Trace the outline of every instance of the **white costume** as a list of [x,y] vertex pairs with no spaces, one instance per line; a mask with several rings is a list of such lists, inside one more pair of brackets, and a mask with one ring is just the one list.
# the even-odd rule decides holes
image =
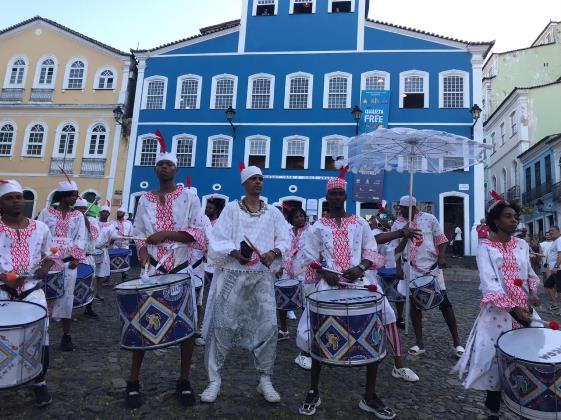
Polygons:
[[111,241],[115,240],[119,234],[116,229],[115,224],[111,221],[105,222],[97,221],[100,229],[100,233],[95,246],[103,251],[103,257],[102,262],[96,265],[96,277],[106,277],[110,276],[110,260],[108,250],[110,246]]
[[[523,279],[523,288],[532,292],[536,292],[539,279],[533,271],[529,259],[529,247],[524,240],[513,237],[507,244],[493,242],[488,239],[482,239],[478,248],[477,263],[480,276],[480,286],[483,296],[480,304],[481,310],[475,322],[468,339],[465,353],[455,366],[454,371],[459,372],[460,377],[467,372],[463,387],[492,391],[501,391],[500,377],[497,364],[495,345],[499,336],[504,332],[522,326],[511,317],[509,312],[516,307],[528,307],[528,299],[525,291],[514,283],[516,279]],[[539,319],[538,314],[534,310],[532,319]],[[532,326],[542,326],[538,323],[532,323]]]
[[86,259],[84,263],[91,266],[95,270],[96,265],[95,260],[93,253],[95,252],[97,241],[100,235],[100,227],[97,219],[93,217],[87,216],[90,226],[89,230],[86,230],[87,235],[86,248]]
[[68,263],[65,263],[61,260],[68,257],[74,258],[78,263],[84,261],[86,257],[85,253],[87,237],[84,216],[79,212],[75,210],[67,212],[64,219],[62,212],[54,208],[50,207],[43,210],[40,214],[38,219],[47,225],[50,230],[53,239],[53,245],[59,249],[58,255],[60,258],[55,260],[55,267],[64,271],[64,295],[60,298],[55,300],[53,304],[48,303],[51,311],[51,317],[56,318],[67,319],[71,318],[73,305],[75,284],[76,280],[77,270],[68,268]]
[[[133,224],[129,221],[124,219],[122,220],[115,219],[112,222],[114,226],[117,231],[119,236],[133,236]],[[113,244],[112,248],[129,249],[129,240],[125,239],[116,239]]]
[[291,246],[289,251],[285,257],[283,263],[283,267],[286,273],[286,277],[303,281],[304,280],[307,269],[304,259],[304,251],[306,234],[309,230],[310,226],[307,222],[303,227],[296,230],[291,226],[289,230],[289,234]]
[[284,255],[289,251],[289,240],[284,218],[277,209],[262,202],[262,209],[255,213],[249,212],[241,201],[233,201],[226,206],[211,231],[209,241],[209,257],[214,263],[215,271],[209,295],[203,329],[203,336],[208,340],[206,358],[208,372],[210,381],[220,381],[220,372],[228,352],[233,346],[238,345],[252,352],[256,369],[263,375],[272,375],[276,355],[277,333],[276,305],[273,285],[274,279],[273,272],[262,264],[254,251],[249,264],[243,265],[228,254],[239,249],[245,235],[262,254],[276,248]]

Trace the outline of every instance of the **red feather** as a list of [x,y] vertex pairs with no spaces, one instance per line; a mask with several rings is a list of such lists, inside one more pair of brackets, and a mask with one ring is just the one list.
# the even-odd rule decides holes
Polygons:
[[246,167],[244,163],[245,162],[240,162],[239,167],[240,172],[243,171]]
[[341,169],[339,174],[338,177],[342,179],[346,179],[345,178],[349,170],[349,166],[347,165]]
[[285,203],[283,203],[281,207],[289,212],[291,212],[293,210],[291,206],[289,204]]
[[309,268],[313,270],[318,270],[322,268],[321,264],[316,261],[312,261],[309,265]]
[[6,180],[0,180],[0,184],[5,184],[10,182]]
[[497,193],[494,190],[490,192],[490,194],[494,200],[499,201],[505,200],[504,199],[501,195]]
[[111,202],[108,200],[106,200],[106,205],[107,207],[111,207]]
[[62,166],[59,165],[59,168],[64,175],[67,179],[67,180],[70,184],[72,182],[69,176],[65,170],[64,170]]
[[166,151],[166,145],[163,137],[159,129],[157,129],[154,134],[155,134],[160,145],[160,151],[161,153],[165,153]]
[[189,175],[187,175],[186,180],[186,184],[188,189],[192,188],[191,187],[191,179]]

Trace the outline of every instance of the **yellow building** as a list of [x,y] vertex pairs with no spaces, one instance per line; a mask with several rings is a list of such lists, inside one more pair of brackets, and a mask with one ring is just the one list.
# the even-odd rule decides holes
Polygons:
[[77,183],[83,196],[91,202],[95,196],[111,200],[114,208],[120,206],[127,152],[127,140],[122,125],[116,122],[113,111],[117,106],[130,111],[130,98],[127,92],[134,92],[134,76],[136,67],[130,54],[118,50],[47,19],[36,17],[0,31],[0,82],[2,86],[0,94],[0,178],[16,178],[25,189],[24,195],[28,203],[26,210],[28,216],[35,216],[47,205],[62,174],[59,168],[63,167]]

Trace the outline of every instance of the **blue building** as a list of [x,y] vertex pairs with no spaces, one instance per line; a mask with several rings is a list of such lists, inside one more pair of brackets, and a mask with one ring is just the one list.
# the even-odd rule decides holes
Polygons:
[[[238,173],[239,162],[262,166],[266,180],[264,195],[269,203],[289,202],[304,207],[310,216],[319,217],[325,205],[325,179],[336,175],[331,154],[335,142],[355,135],[357,125],[351,111],[360,101],[362,90],[390,90],[389,127],[403,126],[421,129],[437,129],[470,136],[473,122],[469,109],[481,99],[481,72],[483,61],[493,43],[471,43],[368,19],[368,0],[243,0],[242,19],[201,29],[199,35],[152,49],[134,52],[138,62],[138,77],[124,196],[132,212],[141,193],[156,187],[153,166],[158,147],[153,134],[157,128],[163,133],[169,147],[179,155],[181,176],[190,175],[204,203],[211,195],[228,201],[242,195]],[[416,177],[415,194],[423,209],[433,212],[450,232],[457,223],[468,233],[484,213],[483,168],[475,168],[443,175],[420,175]],[[404,174],[390,173],[385,176],[383,198],[393,205],[407,191],[408,177]],[[374,213],[373,204],[356,202],[350,199],[346,210],[362,215]],[[482,139],[479,122],[474,128],[475,139]],[[467,233],[465,252],[470,253],[471,238]],[[228,121],[226,111],[231,107],[235,112]]]

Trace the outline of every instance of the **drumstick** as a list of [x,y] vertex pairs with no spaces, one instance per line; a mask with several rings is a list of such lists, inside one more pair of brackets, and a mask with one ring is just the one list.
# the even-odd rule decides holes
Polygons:
[[374,284],[371,284],[367,286],[365,286],[355,285],[354,283],[342,282],[341,281],[337,284],[357,289],[362,289],[367,290],[371,292],[377,292],[378,287]]
[[559,322],[555,320],[548,321],[539,319],[533,319],[530,321],[541,323],[544,327],[548,327],[553,330],[559,330],[560,326]]
[[314,270],[321,270],[329,272],[342,276],[343,274],[342,272],[324,267],[322,265],[315,261],[312,261],[309,265],[310,268]]
[[118,235],[115,237],[118,239],[134,240],[145,241],[148,239],[146,238],[130,236]]
[[262,256],[258,249],[257,249],[249,239],[248,237],[244,235],[244,239],[247,243],[253,250],[257,255],[261,260]]
[[52,248],[51,248],[49,253],[43,257],[40,261],[29,270],[29,273],[23,274],[22,277],[32,277],[34,276],[34,272],[40,268],[45,261],[54,255],[55,255],[59,252],[58,248],[54,247]]

